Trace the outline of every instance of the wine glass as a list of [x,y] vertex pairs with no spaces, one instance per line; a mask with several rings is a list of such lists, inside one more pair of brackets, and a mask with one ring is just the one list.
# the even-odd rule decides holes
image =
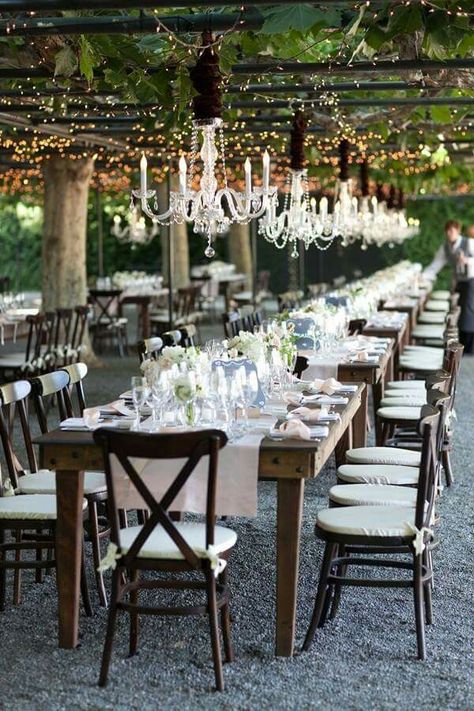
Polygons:
[[243,366],[239,370],[241,381],[242,398],[244,417],[244,424],[245,430],[249,429],[248,409],[254,404],[256,396],[258,392],[258,379],[255,371],[251,371],[247,373]]
[[146,379],[140,376],[132,376],[131,381],[132,399],[136,415],[136,420],[133,428],[140,431],[140,411],[148,396],[148,389]]

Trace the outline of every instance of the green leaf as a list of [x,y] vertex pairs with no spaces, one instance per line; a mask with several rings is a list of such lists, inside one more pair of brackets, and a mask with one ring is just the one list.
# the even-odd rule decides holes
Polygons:
[[447,124],[451,123],[452,119],[451,112],[449,106],[441,105],[435,105],[430,107],[430,112],[432,120],[436,123],[443,124]]
[[57,52],[55,56],[55,64],[54,77],[59,75],[68,77],[74,74],[78,66],[78,60],[76,54],[71,46],[67,45]]
[[374,50],[378,51],[387,40],[388,38],[384,31],[377,26],[373,24],[368,30],[365,35],[365,44]]
[[93,79],[95,62],[95,54],[91,44],[84,35],[81,35],[80,40],[80,49],[79,66],[80,72],[90,83]]
[[419,30],[423,27],[423,19],[420,6],[412,4],[411,5],[403,6],[395,8],[388,24],[388,30],[392,37],[400,34],[411,34]]
[[304,32],[309,30],[319,23],[326,27],[339,27],[341,23],[341,11],[335,8],[333,9],[321,10],[307,3],[298,3],[298,4],[278,6],[262,11],[265,21],[261,31],[268,34],[283,33],[287,32],[292,29]]

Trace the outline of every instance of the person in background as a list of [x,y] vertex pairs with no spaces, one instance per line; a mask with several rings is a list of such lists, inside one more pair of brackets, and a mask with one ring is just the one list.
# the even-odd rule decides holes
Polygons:
[[[438,273],[444,266],[451,265],[453,272],[453,283],[460,296],[459,303],[461,310],[459,322],[459,333],[460,341],[464,346],[464,354],[474,354],[474,239],[461,235],[461,226],[459,222],[454,220],[449,220],[445,226],[445,243],[438,250],[432,262],[423,273],[428,279],[434,279]],[[469,235],[474,235],[474,225],[467,230]]]

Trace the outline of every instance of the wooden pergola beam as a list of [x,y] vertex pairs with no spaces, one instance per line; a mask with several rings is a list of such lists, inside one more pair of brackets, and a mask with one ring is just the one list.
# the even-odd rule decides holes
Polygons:
[[335,62],[308,62],[280,61],[243,62],[233,65],[232,74],[250,75],[255,74],[304,74],[345,75],[361,73],[377,74],[382,73],[389,73],[395,75],[401,72],[412,71],[439,71],[445,69],[474,69],[474,59],[470,58],[458,59],[434,60],[433,59],[360,61],[351,63]]

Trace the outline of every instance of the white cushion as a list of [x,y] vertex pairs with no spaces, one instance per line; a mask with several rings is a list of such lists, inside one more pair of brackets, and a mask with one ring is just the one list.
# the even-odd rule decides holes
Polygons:
[[448,312],[450,307],[449,301],[437,300],[431,300],[426,303],[425,309],[429,311]]
[[37,495],[16,495],[14,496],[5,496],[0,498],[0,519],[17,520],[27,519],[36,520],[56,520],[56,497],[53,495],[47,495],[43,496]]
[[[426,398],[423,394],[419,395],[410,392],[406,395],[393,396],[391,393],[387,393],[381,402],[381,407],[422,407],[426,402]],[[400,393],[400,391],[396,391],[394,392]]]
[[421,413],[421,407],[399,406],[380,407],[376,413],[378,417],[388,420],[393,420],[397,421],[404,420],[410,421],[419,420]]
[[[139,558],[152,558],[182,560],[183,556],[179,549],[160,524],[158,525],[147,539],[138,555]],[[204,523],[198,523],[187,522],[174,524],[188,544],[199,557],[206,557],[206,528]],[[218,554],[230,549],[234,546],[237,540],[237,534],[232,530],[222,526],[214,526],[214,551]],[[141,530],[143,526],[135,526],[120,530],[120,546],[123,552],[127,552]]]
[[361,464],[391,464],[418,467],[421,460],[420,453],[398,447],[388,447],[378,446],[376,447],[366,447],[350,449],[346,453],[346,458],[348,463]]
[[333,508],[320,511],[317,516],[317,525],[320,529],[333,533],[353,536],[382,537],[414,537],[409,525],[414,525],[415,510],[405,506],[398,507],[374,506],[350,506],[346,507]]
[[419,474],[419,468],[412,466],[377,464],[343,464],[338,469],[338,478],[354,485],[358,483],[403,486],[411,486],[418,484]]
[[446,314],[434,311],[433,311],[431,312],[425,312],[419,315],[417,322],[419,324],[444,324],[446,321]]
[[450,299],[451,293],[450,291],[446,290],[435,290],[430,294],[430,298],[436,300],[442,300],[446,301]]
[[[25,475],[19,477],[19,485],[17,491],[23,494],[55,494],[56,490],[56,476],[55,471],[41,468],[38,472],[30,473],[28,469]],[[104,492],[107,490],[105,476],[104,472],[90,472],[86,471],[84,475],[84,495]]]
[[412,507],[416,506],[417,492],[416,488],[411,488],[400,486],[373,484],[348,484],[346,485],[337,485],[332,487],[329,492],[329,499],[333,502],[345,506],[405,506]]
[[432,324],[424,324],[422,325],[418,325],[413,329],[412,336],[416,338],[424,338],[443,339],[444,333],[444,326],[440,325]]
[[422,355],[417,357],[413,356],[409,357],[401,357],[399,361],[400,366],[407,370],[415,371],[430,372],[440,370],[443,364],[443,359],[433,360],[432,358]]
[[421,379],[417,380],[411,380],[389,381],[387,384],[387,389],[413,389],[426,390],[426,381]]

